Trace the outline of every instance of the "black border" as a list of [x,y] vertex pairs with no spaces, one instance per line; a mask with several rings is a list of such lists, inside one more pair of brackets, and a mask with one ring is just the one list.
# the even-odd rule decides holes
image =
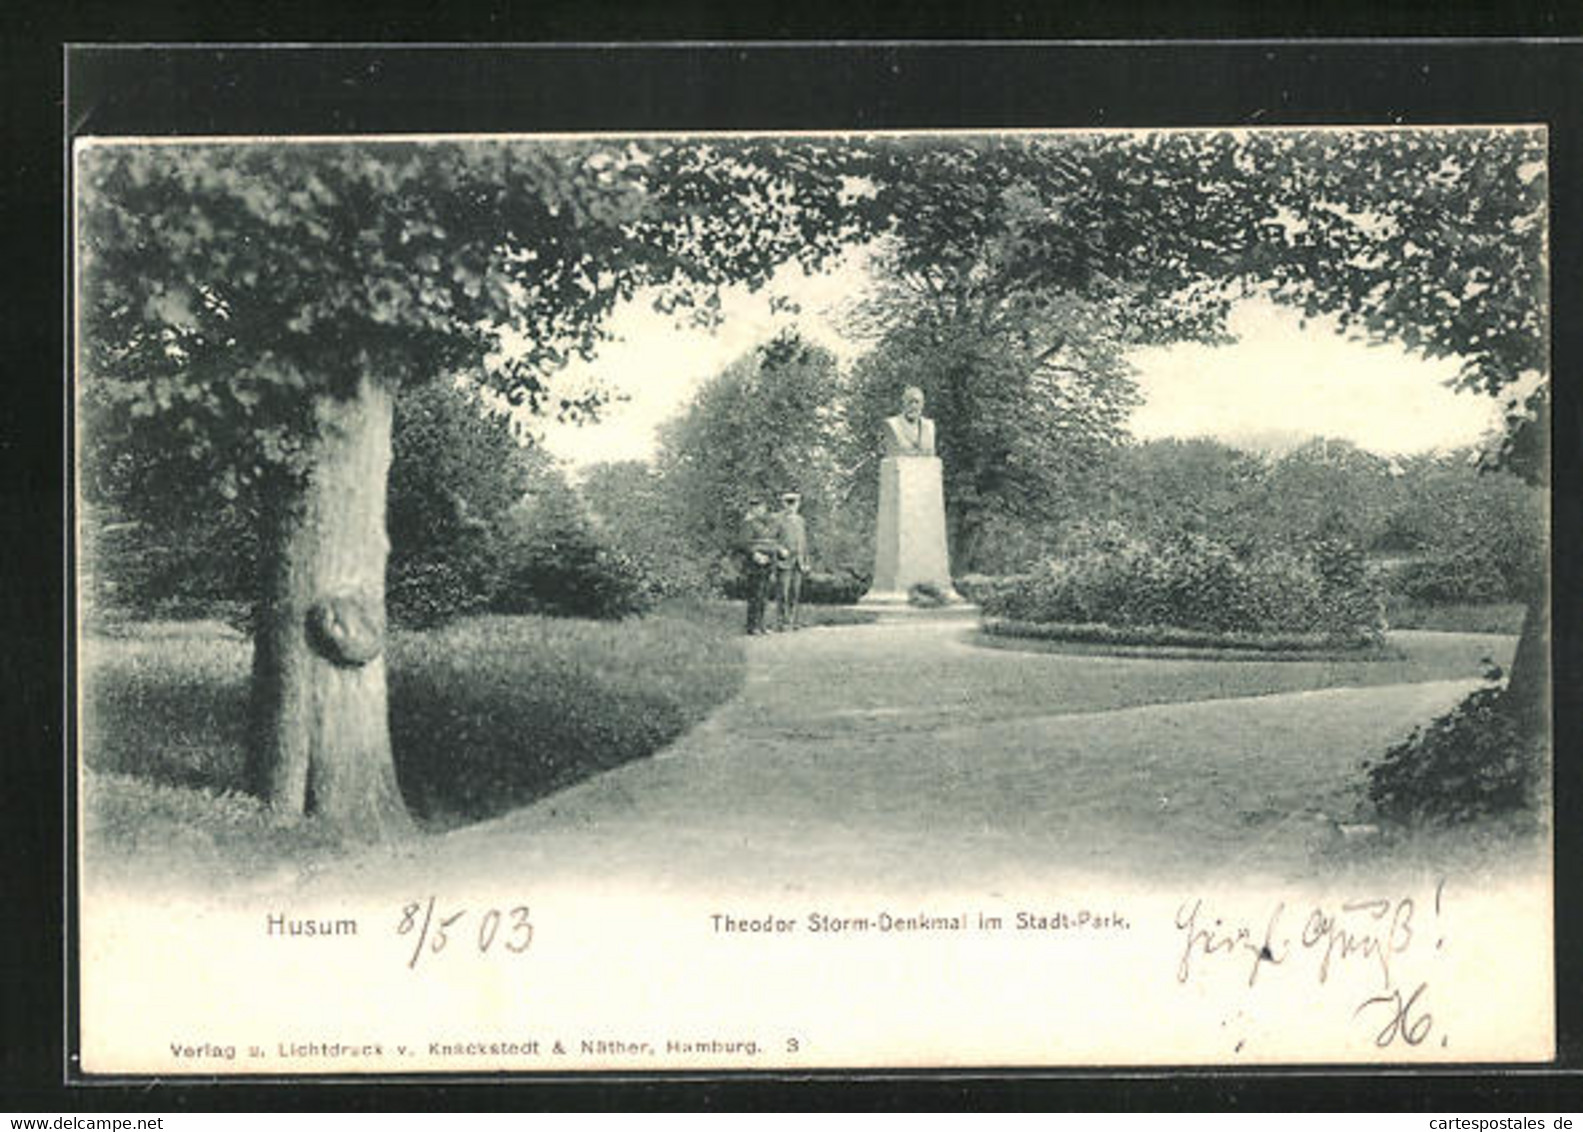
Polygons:
[[[25,868],[5,886],[20,909],[4,939],[0,1107],[46,1111],[105,1109],[217,1110],[495,1107],[501,1103],[563,1108],[1159,1108],[1576,1109],[1583,1040],[1579,1009],[1579,912],[1563,895],[1577,889],[1579,790],[1567,753],[1578,750],[1579,647],[1574,628],[1580,513],[1577,473],[1583,418],[1578,402],[1580,282],[1579,201],[1583,196],[1583,42],[1476,41],[1004,44],[901,42],[806,46],[771,41],[804,32],[795,15],[754,43],[635,47],[588,42],[664,32],[617,4],[576,33],[582,43],[539,47],[73,48],[67,75],[60,45],[11,40],[12,82],[35,76],[28,107],[48,88],[69,96],[37,145],[14,148],[6,199],[41,207],[35,225],[10,206],[7,219],[24,233],[7,275],[45,310],[6,319],[6,358],[30,380],[6,383],[17,405],[3,426],[5,514],[33,534],[11,558],[23,571],[0,589],[10,642],[0,670],[19,677],[6,769],[8,853],[19,852]],[[412,1084],[300,1082],[282,1090],[251,1083],[62,1087],[60,925],[62,831],[45,799],[56,797],[65,705],[62,669],[62,387],[41,375],[60,373],[64,336],[56,296],[35,281],[61,278],[64,133],[309,133],[716,128],[803,129],[1400,122],[1544,122],[1551,128],[1556,402],[1556,563],[1558,1064],[1549,1071],[1201,1071],[762,1076],[580,1077],[570,1083],[514,1079],[510,1090],[434,1077]],[[71,39],[233,37],[197,4],[170,7],[152,22],[106,18]],[[1113,35],[1115,7],[1085,4],[1063,34]],[[363,23],[362,36],[390,41],[417,38],[398,13]],[[1451,14],[1441,34],[1509,32],[1496,18]],[[739,38],[697,4],[691,38]],[[1515,30],[1569,32],[1555,10]],[[544,23],[576,28],[570,5],[551,6]],[[25,144],[31,120],[15,109],[3,121]],[[1251,15],[1218,34],[1245,34],[1268,26]],[[1409,30],[1384,12],[1365,33]],[[967,34],[1023,34],[989,19]]]

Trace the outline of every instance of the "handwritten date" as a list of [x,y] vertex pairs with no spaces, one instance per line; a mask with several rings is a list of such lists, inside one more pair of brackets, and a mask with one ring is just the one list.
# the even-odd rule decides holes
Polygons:
[[396,931],[397,936],[414,936],[414,947],[407,966],[415,969],[426,948],[431,955],[445,950],[454,935],[474,944],[478,954],[487,954],[497,945],[509,953],[520,954],[528,950],[532,943],[534,932],[529,906],[519,905],[507,909],[491,908],[475,913],[467,908],[437,914],[437,898],[431,895],[426,901],[413,902],[404,906]]

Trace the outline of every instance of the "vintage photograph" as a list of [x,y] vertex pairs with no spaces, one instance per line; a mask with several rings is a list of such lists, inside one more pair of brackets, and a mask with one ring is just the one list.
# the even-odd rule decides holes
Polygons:
[[71,153],[77,526],[77,862],[81,1072],[100,1076],[1521,1063],[1553,1059],[1547,131],[1497,126],[78,138]]

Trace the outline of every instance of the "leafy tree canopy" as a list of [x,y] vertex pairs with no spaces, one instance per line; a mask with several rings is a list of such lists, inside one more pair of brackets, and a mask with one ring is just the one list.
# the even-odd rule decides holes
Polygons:
[[835,359],[828,351],[788,332],[743,356],[702,385],[689,408],[663,428],[657,464],[667,491],[676,499],[684,529],[699,552],[719,556],[738,545],[740,520],[750,499],[759,498],[774,506],[788,488],[800,491],[812,538],[833,508],[840,481],[841,423],[837,407],[839,380]]
[[[79,150],[84,399],[96,445],[163,450],[229,498],[279,471],[301,471],[304,439],[314,431],[314,395],[346,396],[365,375],[395,386],[468,371],[511,401],[538,409],[551,399],[548,379],[571,357],[593,355],[609,310],[644,286],[658,287],[662,304],[706,322],[718,314],[717,288],[729,281],[760,285],[780,263],[796,258],[812,269],[854,236],[861,218],[841,213],[840,152],[828,145],[773,142],[614,141],[452,141],[390,143],[94,145]],[[507,326],[531,343],[526,352],[496,365],[487,364]]]
[[[230,497],[275,469],[291,469],[313,424],[311,393],[347,391],[362,374],[399,384],[467,371],[521,405],[553,404],[550,378],[568,358],[592,355],[613,306],[652,285],[662,306],[705,322],[719,317],[718,288],[737,281],[756,287],[787,259],[814,270],[846,245],[888,233],[883,261],[917,317],[1016,336],[1041,353],[1064,348],[1046,329],[1073,298],[1114,311],[1127,343],[1218,338],[1237,288],[1260,285],[1312,314],[1334,313],[1348,331],[1463,360],[1462,386],[1493,393],[1546,373],[1545,150],[1540,130],[1395,130],[787,138],[88,145],[79,151],[85,409],[99,445],[161,450]],[[1542,410],[1543,389],[1515,408],[1506,456],[1535,474],[1534,430],[1516,427]],[[531,343],[523,355],[489,365],[505,326]]]

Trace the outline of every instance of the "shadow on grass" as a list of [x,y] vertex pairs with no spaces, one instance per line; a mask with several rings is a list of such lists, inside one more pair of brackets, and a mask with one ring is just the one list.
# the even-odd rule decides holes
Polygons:
[[[447,827],[499,814],[622,763],[650,756],[738,693],[744,681],[742,643],[710,618],[690,619],[671,615],[614,624],[526,617],[470,619],[433,632],[394,634],[388,651],[392,751],[407,804],[432,826]],[[337,839],[311,819],[283,819],[244,792],[250,647],[246,638],[220,623],[150,624],[146,630],[88,639],[82,650],[82,743],[86,835],[98,861],[178,861],[207,868],[226,858],[233,873],[259,872],[302,855],[326,852]]]
[[717,622],[663,616],[622,623],[596,623],[528,618],[478,618],[431,633],[405,635],[392,644],[390,677],[392,738],[398,775],[406,798],[420,816],[448,825],[495,815],[564,788],[597,773],[655,753],[739,692],[745,679],[742,645]]

